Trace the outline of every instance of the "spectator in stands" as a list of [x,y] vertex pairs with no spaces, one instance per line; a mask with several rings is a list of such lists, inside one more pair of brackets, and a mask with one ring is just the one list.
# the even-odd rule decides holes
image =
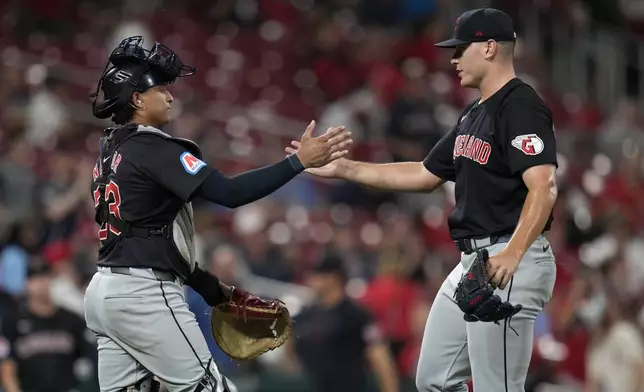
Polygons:
[[46,241],[46,245],[51,246],[67,247],[67,242],[77,229],[78,217],[82,210],[78,208],[79,204],[88,201],[87,196],[90,192],[90,184],[86,173],[91,173],[92,163],[86,160],[79,159],[77,155],[68,153],[58,153],[51,156],[49,163],[50,177],[42,186],[41,200],[44,210],[44,215],[49,224]]
[[[68,392],[76,388],[83,379],[91,378],[95,374],[97,356],[94,336],[86,327],[83,319],[74,314],[58,308],[54,305],[49,294],[51,278],[50,268],[44,263],[34,263],[29,267],[26,297],[17,314],[16,319],[9,323],[3,323],[2,334],[9,343],[9,348],[0,365],[3,388],[5,392],[34,392],[38,391],[59,392]],[[77,374],[77,369],[83,369],[82,374]]]
[[[64,86],[61,82],[53,78],[43,75],[45,81],[33,80],[29,81],[36,85],[35,90],[27,107],[27,121],[26,136],[32,146],[43,149],[49,149],[55,146],[59,135],[65,130],[69,123],[69,108],[65,101]],[[29,75],[38,73],[38,66],[31,66],[32,71],[27,74],[32,78],[38,78],[38,75],[33,76]]]
[[397,359],[400,372],[415,389],[415,381],[416,373],[418,369],[417,364],[420,352],[426,322],[431,306],[431,302],[423,299],[418,299],[412,303],[409,322],[411,335],[409,340],[407,340],[400,354]]
[[422,69],[407,71],[418,75],[408,75],[405,86],[391,108],[390,120],[387,126],[387,136],[392,155],[395,161],[419,161],[423,160],[428,151],[438,142],[445,133],[438,123],[435,118],[436,104],[429,90],[429,85],[426,78],[422,77],[425,68],[418,63],[408,62],[412,68],[414,64]]
[[361,301],[374,317],[383,331],[385,337],[390,343],[392,355],[397,358],[405,345],[411,338],[411,329],[412,313],[421,294],[419,288],[407,279],[408,272],[405,257],[405,251],[403,247],[395,247],[384,252],[379,263],[379,270],[377,276],[370,282],[366,292]]
[[327,255],[315,266],[308,283],[317,295],[317,303],[296,316],[294,322],[294,339],[289,339],[291,360],[297,361],[310,377],[315,391],[354,392],[366,392],[369,376],[367,369],[374,373],[381,392],[396,392],[400,389],[396,367],[379,327],[369,314],[348,297],[345,290],[346,274],[343,260],[337,255]]
[[644,149],[644,128],[642,128],[637,109],[637,103],[633,97],[624,97],[618,104],[616,112],[607,119],[599,128],[599,135],[598,146],[600,151],[607,155],[616,163],[620,162],[628,148],[628,145],[633,144],[639,147],[639,149]]
[[0,253],[0,289],[14,296],[19,296],[23,294],[26,284],[26,279],[27,267],[31,259],[37,255],[40,250],[42,235],[41,224],[34,219],[28,219],[15,224],[11,234],[7,240],[7,245]]
[[32,214],[36,205],[37,198],[36,193],[36,176],[33,169],[35,162],[36,155],[34,150],[24,138],[16,137],[11,143],[7,152],[0,161],[0,238],[6,236],[15,223],[22,221]]
[[615,294],[607,290],[606,302],[600,324],[596,329],[590,346],[587,360],[588,372],[586,392],[614,391],[627,392],[635,392],[644,390],[644,344],[641,333],[635,324],[624,318],[623,305]]

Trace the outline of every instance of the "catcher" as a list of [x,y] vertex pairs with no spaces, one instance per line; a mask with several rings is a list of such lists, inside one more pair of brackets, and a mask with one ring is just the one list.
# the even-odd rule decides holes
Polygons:
[[[172,50],[157,42],[151,50],[143,49],[143,37],[131,37],[122,41],[110,55],[94,94],[93,113],[99,119],[111,118],[116,127],[106,129],[100,144],[100,153],[93,171],[92,193],[100,243],[97,271],[86,290],[85,315],[87,325],[97,336],[99,356],[98,374],[101,392],[157,391],[160,385],[154,376],[165,384],[169,391],[236,391],[235,386],[220,373],[212,358],[193,314],[188,310],[182,285],[190,285],[212,308],[213,336],[224,352],[237,359],[249,359],[282,345],[290,332],[291,320],[287,309],[278,301],[266,301],[224,284],[197,265],[195,253],[192,200],[200,198],[232,208],[253,202],[275,191],[307,168],[321,166],[345,155],[352,139],[343,127],[332,128],[319,137],[313,137],[314,121],[309,125],[302,138],[302,150],[275,164],[229,178],[203,161],[199,147],[191,141],[173,137],[159,129],[169,122],[173,98],[167,88],[177,78],[194,74],[197,69],[183,64]],[[104,99],[97,103],[99,91]]]

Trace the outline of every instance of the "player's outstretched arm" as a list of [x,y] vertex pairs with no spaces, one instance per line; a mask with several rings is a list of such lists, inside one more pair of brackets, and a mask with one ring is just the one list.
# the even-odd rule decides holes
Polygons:
[[352,142],[351,134],[342,127],[332,128],[318,138],[312,136],[315,125],[314,120],[307,128],[300,141],[301,148],[295,153],[275,164],[246,172],[233,177],[228,177],[217,171],[210,174],[196,191],[194,195],[227,207],[234,208],[256,201],[272,193],[284,185],[305,169],[323,166],[348,154],[348,148]]
[[[423,162],[406,162],[381,164],[362,162],[341,158],[322,167],[307,169],[308,173],[325,178],[335,178],[347,180],[365,186],[388,191],[413,192],[430,192],[442,185],[445,181],[432,173],[426,168]],[[301,148],[300,142],[292,141],[292,147],[286,147],[286,152],[290,154],[295,153]]]
[[219,281],[218,277],[205,270],[201,269],[199,265],[196,265],[195,270],[190,275],[184,283],[189,286],[202,296],[202,297],[209,306],[216,306],[227,301],[231,295],[231,288]]

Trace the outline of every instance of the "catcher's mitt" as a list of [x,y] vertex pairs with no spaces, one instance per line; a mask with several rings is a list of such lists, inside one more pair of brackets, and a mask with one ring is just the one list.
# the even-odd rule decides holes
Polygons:
[[487,274],[487,263],[489,256],[487,249],[483,249],[477,252],[477,257],[468,272],[463,275],[456,288],[454,297],[458,305],[463,312],[465,321],[472,322],[480,321],[483,322],[494,322],[498,324],[500,320],[504,320],[515,315],[522,309],[522,305],[513,305],[509,302],[504,302],[498,295],[494,294],[494,289],[490,283]]
[[232,358],[240,360],[252,359],[262,354],[279,347],[285,343],[291,332],[292,322],[289,311],[281,301],[275,300],[264,300],[239,289],[233,287],[229,301],[213,308],[211,316],[211,328],[215,341],[222,351]]

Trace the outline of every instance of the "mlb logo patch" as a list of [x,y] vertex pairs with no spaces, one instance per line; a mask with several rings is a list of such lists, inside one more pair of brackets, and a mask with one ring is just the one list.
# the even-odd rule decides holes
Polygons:
[[192,154],[188,152],[185,152],[181,155],[180,160],[184,168],[189,174],[194,175],[198,173],[201,169],[207,165],[206,163],[201,160],[197,158]]

